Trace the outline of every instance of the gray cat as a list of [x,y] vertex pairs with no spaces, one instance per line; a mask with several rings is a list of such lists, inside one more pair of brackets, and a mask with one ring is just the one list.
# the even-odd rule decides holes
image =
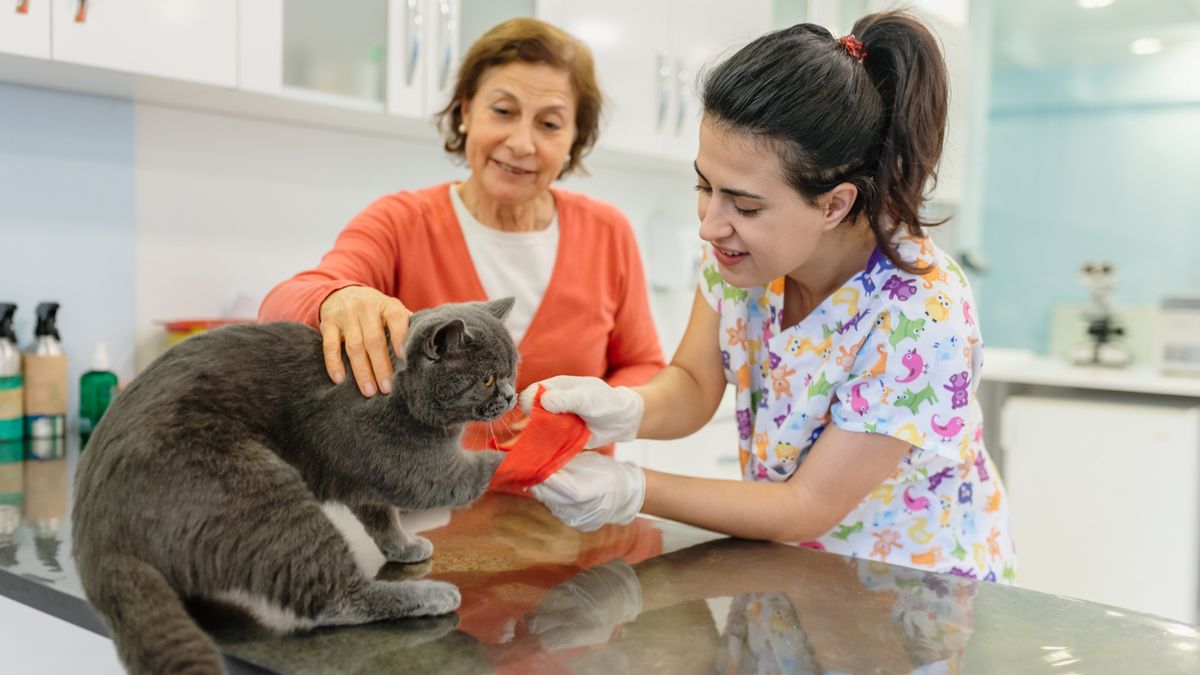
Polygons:
[[222,659],[212,639],[197,626],[185,609],[185,598],[208,598],[243,606],[264,623],[285,629],[354,624],[401,617],[445,614],[458,608],[461,596],[452,584],[426,580],[382,581],[369,578],[356,565],[348,545],[322,511],[322,502],[340,502],[351,508],[388,559],[401,562],[425,561],[433,551],[429,540],[402,531],[398,511],[466,505],[484,492],[503,456],[496,451],[466,452],[458,442],[465,422],[496,420],[515,404],[516,348],[501,322],[514,304],[510,298],[491,302],[447,305],[413,314],[391,396],[361,397],[352,378],[333,386],[323,367],[321,336],[309,326],[285,323],[228,327],[190,338],[157,359],[117,397],[93,434],[78,467],[74,508],[74,552],[86,595],[106,621],[125,667],[132,673],[222,673]]

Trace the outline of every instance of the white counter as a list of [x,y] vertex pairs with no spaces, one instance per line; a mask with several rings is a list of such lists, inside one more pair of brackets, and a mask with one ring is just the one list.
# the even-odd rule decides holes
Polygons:
[[1073,366],[1060,359],[1038,355],[1022,350],[986,349],[982,376],[983,382],[1032,385],[1169,396],[1200,397],[1200,378],[1194,377],[1163,375],[1153,368],[1142,366],[1123,368],[1080,367]]

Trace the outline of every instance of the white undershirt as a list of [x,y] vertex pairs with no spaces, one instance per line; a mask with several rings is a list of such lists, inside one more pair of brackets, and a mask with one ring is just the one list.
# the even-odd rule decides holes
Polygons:
[[488,227],[479,222],[464,205],[453,182],[450,186],[450,196],[476,272],[489,299],[497,299],[510,296],[515,297],[515,305],[504,322],[515,342],[520,343],[546,291],[555,263],[559,237],[556,212],[546,229],[533,232],[507,232]]

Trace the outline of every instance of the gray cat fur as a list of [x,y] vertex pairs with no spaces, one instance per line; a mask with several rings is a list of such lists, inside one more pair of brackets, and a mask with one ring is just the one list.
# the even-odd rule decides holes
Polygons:
[[347,625],[410,616],[447,614],[459,607],[460,595],[452,584],[427,580],[373,581],[359,570],[344,539],[320,509],[323,502],[342,502],[352,509],[388,559],[407,563],[427,559],[433,551],[429,540],[400,530],[397,510],[463,506],[482,494],[504,455],[495,451],[467,452],[458,445],[464,422],[496,419],[514,406],[517,352],[501,320],[513,306],[511,299],[445,306],[413,313],[391,395],[362,398],[351,377],[334,386],[324,369],[320,334],[310,327],[288,323],[231,326],[187,339],[155,361],[116,398],[93,434],[78,466],[73,511],[75,556],[86,595],[108,624],[122,662],[131,673],[223,673],[223,661],[213,641],[189,617],[182,599],[246,597],[265,600],[308,625]]

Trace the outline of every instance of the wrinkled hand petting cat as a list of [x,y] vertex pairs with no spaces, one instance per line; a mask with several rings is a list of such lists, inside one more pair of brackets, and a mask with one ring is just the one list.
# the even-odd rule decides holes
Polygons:
[[370,578],[358,569],[346,542],[321,510],[322,502],[341,502],[351,509],[389,560],[412,563],[430,558],[431,542],[401,529],[400,511],[465,505],[483,494],[504,454],[463,451],[457,442],[466,422],[495,420],[514,407],[517,350],[501,322],[513,306],[512,298],[484,303],[446,305],[412,314],[402,359],[395,359],[391,395],[364,399],[351,379],[332,385],[324,369],[321,334],[301,324],[236,325],[189,338],[156,360],[118,396],[92,436],[77,471],[74,510],[74,551],[84,590],[109,627],[122,662],[131,673],[223,673],[223,660],[212,639],[188,616],[183,599],[204,598],[239,605],[266,625],[286,630],[449,613],[459,606],[460,594],[452,584],[427,580],[386,581]]

